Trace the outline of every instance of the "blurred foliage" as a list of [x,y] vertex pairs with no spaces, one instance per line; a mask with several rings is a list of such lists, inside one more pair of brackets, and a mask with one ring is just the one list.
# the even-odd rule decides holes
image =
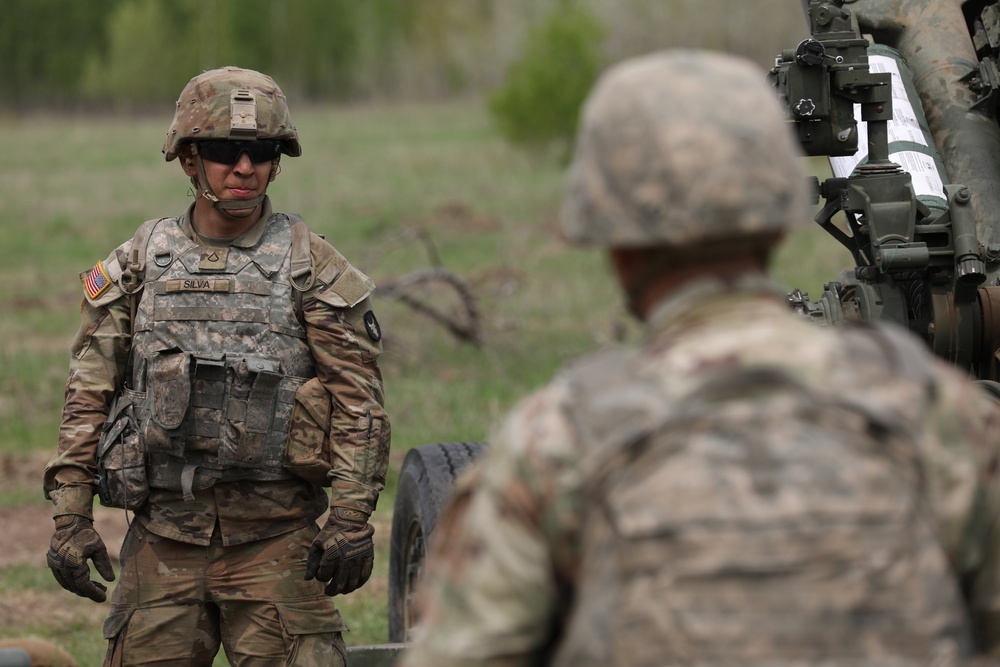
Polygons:
[[6,0],[3,4],[4,15],[0,23],[0,89],[5,92],[0,105],[16,107],[55,103],[76,91],[82,72],[86,55],[103,53],[107,45],[107,23],[124,0],[90,0],[86,2],[68,2],[64,0]]
[[[0,111],[27,111],[40,108],[137,108],[172,104],[178,91],[197,72],[226,65],[254,68],[274,76],[291,100],[334,101],[412,101],[478,95],[501,86],[516,69],[534,69],[521,77],[540,83],[554,79],[568,92],[587,77],[595,57],[605,64],[661,48],[692,46],[724,50],[748,56],[766,68],[780,49],[796,44],[805,31],[800,0],[756,0],[749,4],[726,0],[571,0],[535,0],[158,0],[3,0],[0,39]],[[545,71],[536,61],[545,53],[570,57],[549,59]],[[539,132],[554,119],[538,117]],[[540,45],[546,36],[558,41]]]
[[606,33],[592,13],[567,1],[557,6],[544,24],[529,33],[523,55],[511,64],[506,82],[490,96],[489,107],[503,136],[517,145],[539,148],[554,144],[565,151],[571,144],[576,132],[580,107],[602,68],[603,56],[600,45]]
[[109,46],[104,53],[90,54],[82,81],[82,91],[91,99],[105,99],[118,104],[172,101],[187,79],[200,71],[230,64],[271,72],[286,90],[311,99],[345,99],[355,91],[364,38],[383,46],[403,36],[414,10],[399,0],[368,0],[365,4],[347,0],[298,0],[289,3],[266,0],[128,0],[121,5],[107,24]]
[[198,72],[231,63],[272,73],[285,89],[311,99],[347,99],[363,88],[361,78],[387,79],[379,62],[394,55],[396,44],[405,43],[419,14],[433,14],[435,2],[419,5],[399,0],[245,0],[70,0],[4,0],[5,17],[0,23],[0,85],[8,93],[0,102],[0,107],[19,109],[80,105],[132,107],[173,101],[187,80]]

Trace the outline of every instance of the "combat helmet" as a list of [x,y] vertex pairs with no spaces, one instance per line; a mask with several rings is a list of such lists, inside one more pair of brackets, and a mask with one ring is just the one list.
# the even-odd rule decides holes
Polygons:
[[[216,209],[227,211],[253,209],[264,199],[263,194],[255,198],[242,200],[220,200],[208,184],[202,157],[197,150],[198,142],[209,140],[250,141],[269,139],[279,141],[278,151],[293,157],[301,156],[301,147],[296,127],[292,123],[285,96],[272,78],[257,71],[230,66],[204,72],[192,78],[183,89],[177,102],[173,120],[168,130],[162,151],[168,162],[179,156],[183,144],[192,142],[194,156],[201,179],[191,178],[197,196],[208,199]],[[277,173],[277,159],[272,162],[272,176]]]
[[808,215],[808,188],[800,151],[772,89],[765,82],[765,73],[740,57],[704,51],[676,50],[649,55],[615,66],[601,77],[585,103],[573,161],[570,168],[562,220],[564,236],[580,244],[678,247],[737,238],[772,237]]
[[213,139],[247,140],[262,139],[275,139],[281,142],[283,152],[291,157],[301,156],[301,148],[296,127],[292,123],[285,96],[272,78],[257,71],[230,66],[204,72],[192,78],[184,88],[177,101],[173,120],[168,130],[162,152],[168,162],[178,157],[181,145],[186,142]]

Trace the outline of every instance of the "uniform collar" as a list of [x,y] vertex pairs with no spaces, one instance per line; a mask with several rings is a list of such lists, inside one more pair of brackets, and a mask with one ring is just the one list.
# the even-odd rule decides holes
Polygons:
[[[259,243],[273,214],[269,197],[265,196],[261,203],[261,215],[258,221],[250,228],[240,236],[230,241],[227,245],[243,248],[252,248]],[[198,243],[198,235],[195,231],[192,221],[194,206],[193,202],[177,222],[187,237]]]
[[741,302],[751,300],[784,301],[784,292],[770,276],[758,273],[747,273],[733,279],[724,280],[718,277],[701,278],[688,283],[670,293],[663,299],[653,306],[647,319],[646,328],[648,332],[670,330],[673,324],[685,318],[688,314],[699,310],[703,304],[723,299]]

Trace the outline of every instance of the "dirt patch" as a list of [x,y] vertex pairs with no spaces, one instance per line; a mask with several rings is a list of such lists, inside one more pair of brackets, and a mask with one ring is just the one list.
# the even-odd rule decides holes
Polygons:
[[33,486],[41,496],[42,474],[50,454],[45,452],[37,452],[31,455],[6,453],[0,455],[0,480],[6,490],[29,488]]
[[23,627],[65,627],[93,626],[98,631],[110,606],[109,602],[101,603],[99,612],[95,613],[95,603],[88,599],[72,595],[62,590],[48,592],[30,589],[5,592],[0,601],[0,628]]
[[[32,502],[11,506],[0,506],[0,525],[6,538],[4,548],[0,550],[0,567],[27,564],[45,566],[45,555],[53,533],[52,506],[44,502]],[[42,498],[42,476],[49,454],[41,452],[29,455],[6,454],[0,457],[0,481],[7,492],[15,491]],[[124,511],[95,506],[95,528],[104,540],[112,559],[116,559],[128,526]]]
[[[12,507],[0,507],[0,524],[8,538],[4,549],[0,550],[0,568],[23,564],[46,566],[45,556],[54,530],[51,506],[30,504]],[[124,511],[95,506],[95,528],[105,542],[112,560],[116,561],[128,527]]]
[[435,229],[468,233],[500,231],[504,224],[499,218],[476,210],[467,202],[456,200],[443,203],[424,221],[424,226]]

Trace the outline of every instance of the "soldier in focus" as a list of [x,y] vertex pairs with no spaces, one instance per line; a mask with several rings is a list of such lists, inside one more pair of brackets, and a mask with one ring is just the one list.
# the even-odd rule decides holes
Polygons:
[[459,483],[428,553],[414,645],[401,662],[405,667],[464,665],[787,665],[951,665],[1000,639],[996,513],[1000,503],[997,475],[999,413],[993,399],[902,331],[870,327],[822,329],[793,313],[767,272],[769,257],[785,230],[808,215],[803,159],[762,71],[739,58],[710,52],[672,51],[621,63],[602,76],[585,105],[563,216],[563,232],[576,243],[604,246],[631,311],[646,325],[646,340],[638,350],[613,349],[576,363],[518,406],[491,440],[488,457]]
[[[103,631],[109,643],[105,665],[211,665],[221,643],[231,665],[344,665],[344,624],[331,596],[353,592],[370,577],[374,555],[370,517],[385,482],[390,436],[379,366],[381,332],[369,298],[375,285],[295,215],[275,212],[265,191],[278,174],[281,156],[298,157],[302,149],[282,91],[269,76],[230,66],[196,75],[182,90],[163,149],[167,162],[177,159],[193,187],[196,200],[182,215],[151,220],[90,271],[82,274],[82,324],[73,344],[58,450],[44,472],[44,493],[54,504],[55,531],[47,558],[56,579],[67,590],[101,603],[106,599],[106,585],[90,579],[89,559],[105,581],[115,577],[105,545],[93,526],[93,496],[99,493],[102,504],[135,512],[121,552],[122,569]],[[322,529],[316,521],[330,508]]]

